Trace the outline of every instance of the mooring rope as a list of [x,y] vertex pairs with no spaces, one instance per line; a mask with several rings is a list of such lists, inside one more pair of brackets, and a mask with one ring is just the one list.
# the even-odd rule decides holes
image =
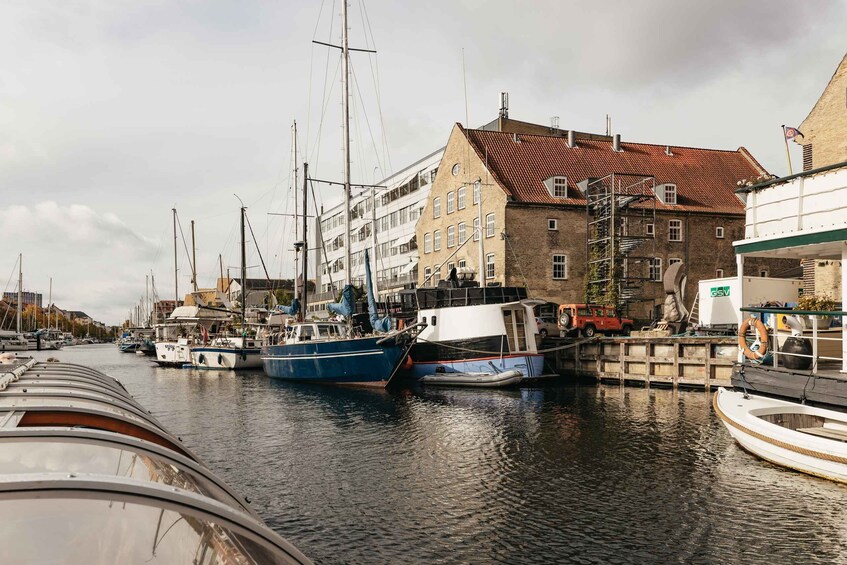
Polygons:
[[[498,357],[503,355],[503,351],[487,351],[452,345],[446,343],[430,341],[419,337],[417,340],[419,342],[435,344],[449,349]],[[588,338],[575,342],[551,348],[536,351],[540,354],[573,348],[586,343],[599,340],[599,336],[593,336],[595,337]],[[529,353],[527,352],[516,352],[519,353]]]

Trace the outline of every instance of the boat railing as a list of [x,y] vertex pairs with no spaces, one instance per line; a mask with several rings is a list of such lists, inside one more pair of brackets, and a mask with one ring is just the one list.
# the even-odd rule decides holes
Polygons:
[[[817,374],[820,367],[820,362],[838,363],[840,370],[844,363],[843,349],[841,345],[843,340],[842,317],[847,316],[847,312],[837,311],[798,310],[789,308],[769,307],[742,307],[742,312],[760,317],[766,325],[774,330],[769,336],[768,350],[772,352],[772,365],[777,368],[780,357],[793,357],[810,359],[810,374]],[[786,321],[789,316],[802,319],[800,323],[803,327],[800,335],[795,337],[810,342],[812,352],[806,353],[795,351],[790,352],[780,349],[780,337],[790,338],[794,336],[792,329]],[[838,330],[836,335],[820,335],[828,330]],[[833,354],[833,349],[838,352],[838,356]],[[839,344],[837,348],[832,347],[835,343]],[[811,331],[811,335],[807,335],[806,331]]]

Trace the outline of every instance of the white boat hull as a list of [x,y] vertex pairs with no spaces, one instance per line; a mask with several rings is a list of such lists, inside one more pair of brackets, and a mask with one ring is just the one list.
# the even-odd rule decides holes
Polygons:
[[[832,480],[847,483],[847,414],[825,409],[753,395],[745,397],[743,393],[720,388],[712,401],[716,412],[733,438],[745,449],[755,455],[770,462],[805,473]],[[769,421],[763,418],[779,419],[801,418],[823,422],[820,426],[802,428],[832,435],[837,438],[843,434],[844,439],[834,439],[792,429]]]
[[158,342],[155,344],[156,354],[156,362],[161,365],[168,366],[181,366],[187,364],[191,364],[191,345],[185,339],[178,342]]
[[191,364],[196,368],[226,370],[257,369],[261,369],[263,365],[261,354],[261,349],[233,349],[196,347],[191,352]]

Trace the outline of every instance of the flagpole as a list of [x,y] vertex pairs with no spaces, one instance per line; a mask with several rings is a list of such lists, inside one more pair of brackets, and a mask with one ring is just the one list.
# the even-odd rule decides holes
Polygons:
[[788,164],[789,170],[789,175],[793,175],[793,171],[792,168],[789,148],[788,144],[788,140],[785,129],[784,123],[781,127],[783,132],[783,138],[785,145]]

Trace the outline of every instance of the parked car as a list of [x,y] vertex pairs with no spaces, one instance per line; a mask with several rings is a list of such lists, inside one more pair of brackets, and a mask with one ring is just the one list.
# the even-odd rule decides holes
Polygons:
[[561,336],[581,334],[586,337],[593,337],[598,331],[609,335],[618,334],[629,335],[634,325],[634,320],[621,317],[620,312],[615,307],[590,304],[562,304],[559,308],[557,326]]
[[536,317],[536,321],[539,335],[543,338],[547,338],[550,335],[559,335],[559,329],[555,317]]

